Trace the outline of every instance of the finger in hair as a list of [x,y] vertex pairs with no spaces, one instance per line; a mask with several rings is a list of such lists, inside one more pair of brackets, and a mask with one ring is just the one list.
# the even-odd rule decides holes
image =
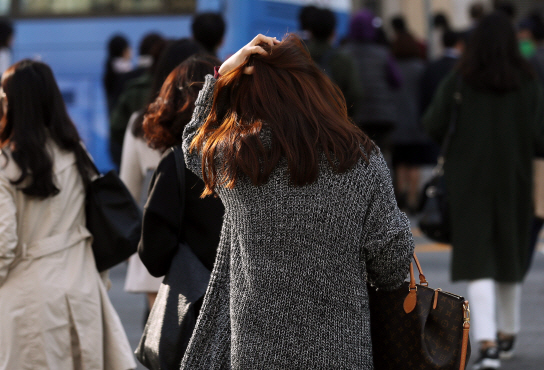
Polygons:
[[260,46],[252,46],[254,47],[250,47],[249,50],[251,54],[259,54],[267,56],[269,54]]

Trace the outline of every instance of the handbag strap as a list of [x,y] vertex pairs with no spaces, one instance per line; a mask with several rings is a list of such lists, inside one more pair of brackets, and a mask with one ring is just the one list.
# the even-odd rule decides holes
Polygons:
[[[416,264],[419,273],[419,277],[420,285],[423,285],[428,286],[428,282],[425,277],[422,270],[421,266],[415,252],[414,251],[413,256],[412,256]],[[415,276],[414,271],[413,264],[411,261],[410,266],[410,290],[414,290],[417,289],[416,284]]]
[[440,175],[443,173],[443,169],[445,162],[445,157],[449,148],[451,141],[456,129],[460,108],[462,101],[461,87],[462,83],[462,78],[458,75],[456,78],[456,85],[455,91],[453,95],[454,101],[454,105],[451,112],[449,124],[447,133],[443,140],[441,147],[440,153],[437,161],[437,165],[433,171],[434,175]]
[[[405,312],[407,313],[412,312],[416,305],[417,301],[417,288],[414,271],[413,264],[411,261],[410,266],[410,275],[409,292],[404,301],[403,306]],[[420,285],[428,286],[428,283],[424,275],[420,263],[414,251],[413,258],[419,273]]]
[[93,159],[89,153],[86,148],[83,144],[83,142],[80,142],[80,145],[87,157],[87,158],[92,170],[94,171],[96,175],[101,176],[101,173],[96,166],[96,165]]
[[185,168],[184,155],[181,146],[177,146],[171,148],[174,154],[176,165],[176,169],[179,187],[179,192],[181,205],[180,212],[180,237],[181,233],[183,222],[185,199]]
[[[413,258],[416,264],[419,274],[420,285],[427,285],[428,287],[428,283],[424,275],[420,264],[415,252],[414,251]],[[412,273],[411,280],[414,280],[415,283],[415,278],[413,275],[413,270],[412,268]]]

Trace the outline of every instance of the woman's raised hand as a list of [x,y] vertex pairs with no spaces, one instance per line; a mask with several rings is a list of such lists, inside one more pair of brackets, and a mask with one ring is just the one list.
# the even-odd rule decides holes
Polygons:
[[[275,38],[277,37],[268,37],[261,34],[258,34],[253,40],[243,47],[224,62],[219,69],[219,74],[224,75],[236,68],[245,62],[249,56],[253,54],[257,54],[268,55],[268,53],[260,46],[257,44],[265,43],[271,46],[281,42]],[[244,69],[244,73],[249,74],[253,73],[253,67],[250,66]]]

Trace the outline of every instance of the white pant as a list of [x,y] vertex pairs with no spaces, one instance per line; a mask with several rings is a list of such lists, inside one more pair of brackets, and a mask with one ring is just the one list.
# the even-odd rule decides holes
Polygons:
[[521,283],[500,283],[496,282],[492,279],[481,279],[469,282],[467,288],[471,314],[471,330],[476,341],[495,341],[497,332],[499,332],[509,335],[515,335],[519,332],[520,326],[521,290]]

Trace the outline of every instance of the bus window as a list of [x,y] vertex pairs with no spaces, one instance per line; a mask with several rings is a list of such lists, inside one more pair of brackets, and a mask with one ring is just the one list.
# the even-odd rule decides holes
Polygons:
[[[18,16],[53,16],[72,15],[79,16],[131,14],[146,13],[167,13],[171,12],[184,13],[194,12],[196,0],[173,0],[169,1],[159,0],[20,0],[15,3],[19,6],[15,11]],[[6,14],[9,12],[10,0],[0,0],[0,14]]]

